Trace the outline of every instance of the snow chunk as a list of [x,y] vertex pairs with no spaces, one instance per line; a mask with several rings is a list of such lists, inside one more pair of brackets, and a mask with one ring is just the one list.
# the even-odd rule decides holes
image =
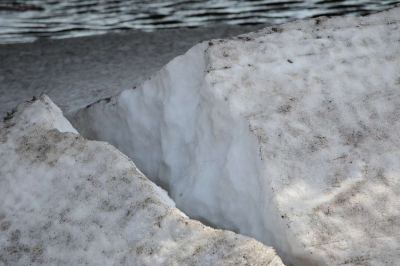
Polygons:
[[189,219],[173,205],[167,194],[148,180],[135,166],[131,160],[107,143],[84,140],[62,115],[60,110],[46,95],[38,95],[7,114],[0,123],[0,265],[171,265],[283,265],[273,250],[254,240],[226,231],[212,229]]
[[169,191],[177,206],[191,217],[221,228],[230,229],[254,237],[275,248],[286,263],[296,265],[352,265],[362,263],[374,265],[397,264],[400,259],[400,222],[400,92],[400,7],[362,18],[341,17],[331,18],[322,17],[266,28],[260,31],[232,38],[203,42],[169,63],[154,76],[136,89],[125,91],[116,97],[93,105],[76,113],[70,121],[85,137],[108,141],[130,157],[147,176]]
[[155,190],[164,201],[164,202],[173,207],[175,207],[175,202],[169,197],[167,192],[163,189],[155,184],[156,183],[151,182],[151,186],[152,185],[154,190]]

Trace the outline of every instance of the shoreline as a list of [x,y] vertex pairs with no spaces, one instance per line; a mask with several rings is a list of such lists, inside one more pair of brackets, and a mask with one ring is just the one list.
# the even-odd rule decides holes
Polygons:
[[227,25],[217,27],[203,28],[184,28],[151,32],[136,31],[71,38],[41,40],[30,43],[0,44],[0,110],[1,116],[30,97],[41,92],[45,93],[67,114],[98,100],[115,95],[140,83],[157,71],[174,58],[182,54],[199,42],[212,39],[224,38],[258,30],[270,25],[245,26]]

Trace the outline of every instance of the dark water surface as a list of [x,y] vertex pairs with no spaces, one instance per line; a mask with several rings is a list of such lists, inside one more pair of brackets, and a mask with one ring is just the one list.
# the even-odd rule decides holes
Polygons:
[[157,0],[150,1],[130,0],[63,0],[34,0],[16,1],[0,0],[0,43],[30,42],[40,38],[62,38],[84,36],[135,29],[150,31],[167,28],[212,26],[218,24],[243,24],[248,25],[265,24],[269,25],[282,23],[294,20],[322,15],[364,15],[391,7],[400,1],[388,0],[372,0],[368,1],[354,0],[251,0],[244,1],[234,0]]

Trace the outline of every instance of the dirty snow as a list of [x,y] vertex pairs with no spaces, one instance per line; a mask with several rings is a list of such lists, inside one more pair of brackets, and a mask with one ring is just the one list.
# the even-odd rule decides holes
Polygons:
[[230,229],[255,238],[274,247],[287,265],[396,265],[400,259],[400,205],[400,43],[400,7],[362,18],[317,18],[266,28],[260,31],[232,38],[204,42],[195,46],[184,55],[176,58],[150,79],[133,90],[126,90],[116,97],[98,102],[71,116],[71,122],[84,137],[107,141],[131,158],[142,172],[169,192],[176,205],[190,217],[220,228]]
[[[146,178],[135,166],[132,161],[112,146],[103,142],[84,140],[62,115],[61,111],[46,95],[38,95],[8,113],[0,122],[0,265],[272,265],[283,265],[273,250],[254,240],[228,231],[215,230],[187,218],[185,214],[173,207],[168,195]],[[162,192],[161,196],[156,192]]]

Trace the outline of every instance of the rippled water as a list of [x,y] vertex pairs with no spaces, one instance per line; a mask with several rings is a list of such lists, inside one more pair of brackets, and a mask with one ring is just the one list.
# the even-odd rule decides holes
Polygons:
[[245,1],[235,0],[172,0],[168,1],[158,0],[149,1],[131,0],[66,0],[62,1],[52,0],[29,0],[17,2],[0,0],[0,43],[29,42],[41,38],[61,38],[99,34],[110,32],[116,32],[133,29],[139,29],[149,31],[165,28],[209,26],[217,24],[276,24],[303,18],[325,15],[364,15],[393,6],[400,1],[386,0],[372,0],[368,1],[352,0],[306,0],[300,1],[292,0],[249,0]]

